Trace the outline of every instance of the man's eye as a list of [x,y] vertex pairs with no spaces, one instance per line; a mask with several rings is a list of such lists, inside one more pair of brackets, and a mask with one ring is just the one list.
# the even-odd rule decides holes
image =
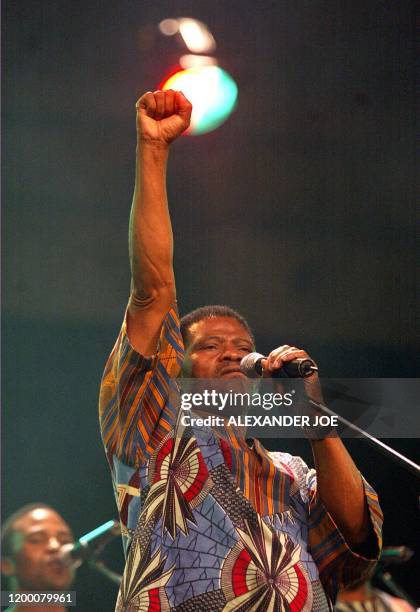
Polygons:
[[40,534],[34,535],[36,534],[27,537],[27,542],[35,544],[43,542],[45,539],[46,538],[42,535]]
[[203,349],[208,350],[215,349],[218,347],[214,344],[207,344],[203,346]]

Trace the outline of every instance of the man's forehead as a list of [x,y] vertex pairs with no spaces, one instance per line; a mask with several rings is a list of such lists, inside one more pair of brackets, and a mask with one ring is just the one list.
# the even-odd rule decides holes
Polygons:
[[66,523],[58,513],[51,509],[47,508],[36,508],[23,516],[17,519],[14,525],[14,529],[17,531],[21,531],[25,532],[37,527],[48,526],[59,527],[66,530],[70,530]]
[[219,316],[217,317],[206,317],[192,324],[189,330],[190,333],[195,339],[199,337],[210,336],[217,336],[236,335],[240,337],[251,341],[251,337],[249,333],[242,323],[233,317],[225,317]]

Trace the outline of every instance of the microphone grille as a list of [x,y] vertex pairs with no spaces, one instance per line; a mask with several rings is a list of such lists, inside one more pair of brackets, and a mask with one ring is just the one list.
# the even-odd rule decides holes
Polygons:
[[242,358],[240,365],[240,369],[242,373],[251,378],[256,378],[261,376],[261,366],[260,361],[265,356],[257,352],[249,353],[249,354]]

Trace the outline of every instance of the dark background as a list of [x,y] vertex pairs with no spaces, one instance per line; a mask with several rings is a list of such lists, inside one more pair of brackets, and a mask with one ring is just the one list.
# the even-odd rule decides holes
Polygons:
[[[177,286],[181,314],[204,303],[226,303],[240,310],[253,326],[261,353],[286,342],[305,347],[329,377],[415,377],[415,363],[414,67],[413,4],[407,1],[223,1],[43,0],[7,0],[2,2],[3,22],[3,485],[3,518],[31,500],[49,502],[63,514],[78,536],[117,514],[97,422],[97,395],[102,370],[121,324],[129,289],[127,224],[133,186],[135,142],[134,103],[142,92],[156,87],[185,50],[173,40],[158,35],[157,23],[165,17],[190,16],[203,20],[216,37],[218,62],[235,78],[239,88],[238,107],[227,123],[209,135],[178,140],[171,154],[168,186],[174,227]],[[380,493],[385,516],[385,544],[414,544],[418,488],[415,478],[360,441],[352,441],[351,448],[361,470]],[[79,611],[112,611],[117,589],[83,567],[77,579]],[[418,583],[413,561],[394,574],[414,597]],[[115,541],[105,552],[108,563],[122,572],[121,544]],[[392,440],[392,444],[415,459],[418,440]],[[311,458],[300,440],[292,451]],[[281,441],[272,441],[271,448],[284,448]]]

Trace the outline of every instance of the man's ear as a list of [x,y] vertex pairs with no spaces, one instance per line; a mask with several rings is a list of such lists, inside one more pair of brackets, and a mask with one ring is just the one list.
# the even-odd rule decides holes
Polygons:
[[1,560],[1,573],[4,575],[9,577],[15,575],[16,570],[14,561],[9,557],[2,557]]

